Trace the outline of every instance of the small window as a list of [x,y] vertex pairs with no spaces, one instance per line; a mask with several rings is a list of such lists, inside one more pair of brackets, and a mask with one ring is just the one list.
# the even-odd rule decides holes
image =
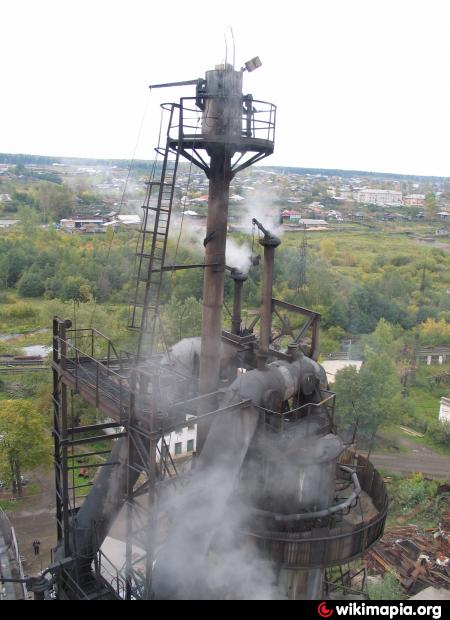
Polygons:
[[193,452],[194,450],[194,441],[195,440],[191,439],[187,441],[187,451],[189,452]]
[[175,455],[178,455],[182,453],[182,443],[180,442],[175,444]]

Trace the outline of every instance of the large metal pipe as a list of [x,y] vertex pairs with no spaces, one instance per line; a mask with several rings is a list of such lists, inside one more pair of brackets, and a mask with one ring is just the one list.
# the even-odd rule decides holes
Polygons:
[[260,330],[259,343],[257,355],[257,366],[259,370],[263,370],[267,363],[271,338],[272,320],[272,301],[273,275],[275,251],[276,247],[281,243],[280,239],[265,229],[263,225],[253,217],[252,223],[257,226],[264,233],[264,237],[258,242],[264,247],[264,266],[262,288],[262,295],[260,313]]
[[[73,520],[74,539],[68,542],[68,553],[71,552],[82,558],[92,558],[101,546],[126,500],[128,485],[133,486],[139,477],[143,464],[136,461],[135,466],[130,468],[128,464],[128,437],[118,439],[109,456],[107,464],[99,470],[93,486]],[[198,371],[198,365],[201,343],[199,337],[183,339],[173,346],[163,358],[161,365],[186,376],[195,376]],[[236,354],[236,349],[222,342],[217,353],[221,370],[227,375],[229,366],[233,365]],[[184,395],[176,393],[179,388],[175,385],[173,389],[172,399],[177,400]]]
[[232,269],[231,276],[234,283],[233,306],[231,333],[239,336],[241,332],[241,325],[242,319],[241,315],[242,305],[242,294],[243,284],[247,279],[247,275],[236,269]]
[[[213,393],[218,387],[220,372],[220,360],[217,354],[221,341],[224,286],[225,259],[228,213],[229,189],[232,176],[231,159],[241,138],[242,108],[242,74],[228,64],[207,72],[204,99],[204,108],[202,122],[202,133],[210,159],[207,228],[205,240],[205,264],[210,265],[204,270],[202,337],[199,384],[200,394]],[[197,446],[200,451],[209,430],[209,422],[204,421],[198,428]],[[215,403],[209,403],[210,408],[214,408]]]
[[159,599],[188,599],[198,595],[197,588],[203,589],[203,580],[207,578],[207,554],[213,540],[221,526],[232,494],[237,488],[243,463],[256,431],[260,414],[257,407],[264,407],[267,400],[275,391],[283,401],[289,399],[301,389],[302,379],[306,374],[314,374],[318,384],[326,385],[326,376],[322,367],[308,357],[301,357],[293,363],[278,361],[268,364],[264,371],[254,370],[239,376],[229,387],[221,404],[222,408],[245,401],[251,400],[252,405],[239,411],[224,413],[214,418],[188,487],[177,496],[176,510],[172,511],[174,519],[172,526],[168,533],[166,544],[162,547],[155,565],[153,576],[154,596]]

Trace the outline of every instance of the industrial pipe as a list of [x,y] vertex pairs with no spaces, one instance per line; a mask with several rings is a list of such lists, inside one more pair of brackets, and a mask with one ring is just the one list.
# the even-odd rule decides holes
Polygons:
[[310,520],[328,517],[334,514],[345,511],[351,507],[353,503],[359,496],[361,492],[361,487],[356,472],[348,466],[339,465],[340,469],[351,474],[354,489],[347,499],[326,508],[318,511],[310,512],[305,512],[293,514],[281,514],[258,509],[251,509],[255,514],[268,517],[279,522],[286,522]]
[[188,599],[196,596],[196,586],[207,580],[207,554],[214,538],[223,525],[230,498],[238,485],[243,464],[257,428],[259,417],[258,407],[264,407],[268,397],[276,391],[284,402],[301,390],[303,376],[313,372],[319,384],[326,385],[326,376],[322,367],[308,357],[302,357],[294,362],[276,361],[270,364],[262,371],[256,369],[239,376],[226,391],[220,408],[250,400],[253,404],[239,411],[224,413],[214,418],[210,430],[198,459],[189,486],[176,498],[176,508],[172,512],[174,520],[167,536],[167,541],[160,551],[153,571],[153,586],[155,598],[163,600],[172,599]]
[[241,316],[242,300],[242,294],[243,284],[247,279],[247,275],[237,269],[233,269],[231,274],[234,284],[233,309],[231,333],[239,336],[241,332],[241,324],[242,320]]
[[[207,144],[207,151],[210,158],[208,207],[205,246],[205,261],[206,265],[215,264],[205,268],[203,290],[202,344],[201,349],[199,387],[201,394],[213,393],[217,390],[220,372],[220,361],[217,352],[221,343],[224,287],[225,255],[227,231],[230,182],[233,176],[231,161],[236,149],[236,145],[241,141],[242,91],[242,73],[233,70],[231,65],[225,64],[207,72],[204,93],[204,108],[202,118],[202,136]],[[198,425],[197,446],[201,449],[209,430],[209,422],[206,420]],[[209,402],[209,408],[214,409],[217,403]]]
[[273,274],[275,250],[281,243],[280,239],[267,230],[259,221],[253,218],[252,223],[258,227],[263,232],[264,236],[259,242],[264,248],[264,264],[260,318],[260,333],[258,350],[257,355],[257,366],[259,370],[264,370],[268,359],[272,325],[272,300]]

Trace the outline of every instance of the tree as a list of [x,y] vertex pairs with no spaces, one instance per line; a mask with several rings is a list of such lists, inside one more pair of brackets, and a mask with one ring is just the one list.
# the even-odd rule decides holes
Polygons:
[[45,290],[45,286],[40,274],[32,271],[26,271],[21,277],[18,283],[18,292],[21,297],[38,297],[42,296]]
[[385,354],[394,362],[398,359],[403,348],[403,342],[401,338],[399,338],[393,325],[392,325],[383,318],[381,317],[374,332],[369,336],[367,345],[369,350],[378,354]]
[[170,346],[183,338],[197,336],[201,333],[202,306],[199,301],[192,297],[188,297],[183,303],[178,302],[169,304],[165,309],[163,320],[165,335]]
[[61,298],[66,301],[72,300],[75,302],[87,302],[91,297],[91,289],[88,281],[81,277],[77,276],[68,276],[65,280],[63,287],[62,286]]
[[419,326],[419,331],[421,344],[427,346],[438,346],[436,345],[444,346],[450,344],[450,324],[443,319],[438,321],[429,318]]
[[367,439],[373,435],[381,425],[389,422],[401,413],[402,402],[401,397],[401,384],[393,362],[386,353],[375,353],[369,350],[367,360],[363,365],[358,373],[354,367],[349,367],[337,372],[334,387],[336,394],[336,417],[338,428],[342,431],[351,430],[358,422],[358,435]]
[[52,183],[46,182],[39,185],[37,193],[37,199],[45,221],[58,221],[62,218],[67,217],[71,214],[74,207],[74,197],[72,192],[67,185],[56,185]]
[[50,441],[45,429],[45,421],[43,417],[33,406],[29,401],[21,399],[3,401],[0,410],[0,475],[12,484],[13,491],[22,496],[22,483],[21,472],[25,469],[50,463],[51,448]]
[[435,194],[431,192],[426,195],[425,200],[425,208],[426,214],[428,219],[434,219],[436,214],[436,201]]

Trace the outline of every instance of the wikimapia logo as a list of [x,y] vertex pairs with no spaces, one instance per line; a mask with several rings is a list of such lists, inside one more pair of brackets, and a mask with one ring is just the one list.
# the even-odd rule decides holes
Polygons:
[[330,618],[334,612],[333,608],[329,609],[328,609],[325,602],[321,602],[318,606],[318,611],[319,615],[323,618]]
[[417,606],[402,603],[381,605],[377,603],[370,604],[353,602],[346,605],[338,605],[328,608],[326,602],[322,601],[318,605],[317,609],[318,613],[321,618],[329,619],[335,612],[337,616],[386,616],[392,620],[398,616],[429,616],[436,620],[442,618],[442,609],[441,605],[421,605]]

